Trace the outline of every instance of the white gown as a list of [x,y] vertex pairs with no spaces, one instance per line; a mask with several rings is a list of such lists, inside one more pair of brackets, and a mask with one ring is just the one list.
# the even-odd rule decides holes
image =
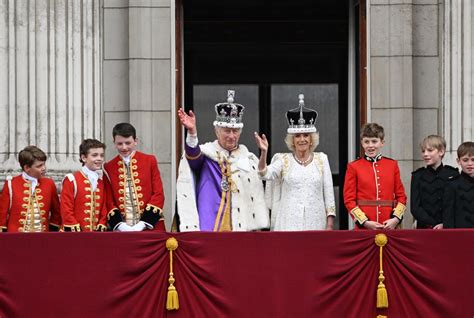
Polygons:
[[268,208],[272,209],[271,218],[271,230],[282,231],[323,230],[326,228],[327,216],[336,214],[332,177],[327,155],[321,152],[314,153],[313,160],[306,166],[300,165],[291,153],[279,153],[274,156],[264,175],[260,178],[268,181],[266,189],[266,200]]

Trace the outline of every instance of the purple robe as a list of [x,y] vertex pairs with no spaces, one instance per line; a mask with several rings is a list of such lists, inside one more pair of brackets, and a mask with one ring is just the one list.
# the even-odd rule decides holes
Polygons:
[[[218,163],[206,157],[201,151],[199,145],[193,148],[186,144],[185,145],[185,151],[187,156],[187,160],[192,171],[197,178],[196,189],[196,201],[201,231],[213,231],[214,229],[215,221],[220,205],[222,193],[221,187],[222,175],[221,169]],[[224,206],[231,203],[229,202],[225,202]]]

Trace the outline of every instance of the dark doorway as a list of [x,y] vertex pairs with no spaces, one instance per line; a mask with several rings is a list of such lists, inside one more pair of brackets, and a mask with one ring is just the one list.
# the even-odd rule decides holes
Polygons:
[[234,2],[210,0],[183,0],[184,103],[187,109],[194,109],[198,119],[199,137],[201,141],[214,139],[212,121],[215,115],[213,104],[225,101],[227,89],[236,89],[236,101],[246,107],[244,118],[245,126],[240,140],[258,155],[258,151],[252,135],[254,131],[267,134],[270,140],[270,155],[279,152],[287,152],[283,139],[286,132],[285,111],[298,105],[298,93],[304,93],[306,106],[317,110],[320,114],[316,125],[320,133],[320,144],[317,149],[329,155],[338,207],[338,224],[340,229],[348,229],[347,213],[342,205],[342,188],[348,154],[348,62],[349,0],[307,0],[295,1],[279,0],[269,1],[247,0]]

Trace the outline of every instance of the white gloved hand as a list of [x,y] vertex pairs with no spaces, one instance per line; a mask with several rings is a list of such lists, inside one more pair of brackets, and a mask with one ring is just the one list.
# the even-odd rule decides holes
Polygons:
[[134,229],[130,226],[123,222],[119,224],[116,229],[117,231],[124,232],[134,231]]
[[141,221],[139,221],[139,222],[135,224],[132,228],[132,231],[142,231],[147,228],[146,227],[145,222]]

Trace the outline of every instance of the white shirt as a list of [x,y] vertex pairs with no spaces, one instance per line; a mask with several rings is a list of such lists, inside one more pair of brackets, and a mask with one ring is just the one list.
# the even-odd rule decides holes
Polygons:
[[38,179],[30,176],[25,172],[22,172],[22,177],[26,180],[31,182],[32,184],[32,191],[34,191],[38,183]]
[[81,170],[86,176],[91,184],[92,188],[92,189],[94,192],[97,188],[98,181],[99,177],[99,175],[97,171],[93,171],[88,168],[85,166],[83,166]]

